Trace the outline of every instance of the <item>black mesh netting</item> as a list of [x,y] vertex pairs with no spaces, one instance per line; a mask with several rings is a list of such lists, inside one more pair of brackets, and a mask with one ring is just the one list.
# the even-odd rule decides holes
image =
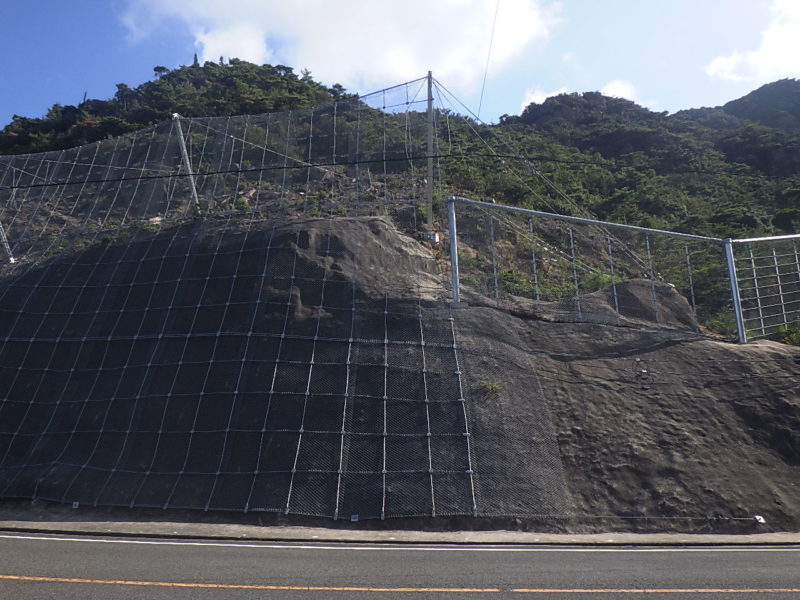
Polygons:
[[[185,225],[120,243],[99,244],[7,279],[0,293],[2,360],[0,367],[0,496],[94,505],[282,512],[355,519],[407,516],[550,513],[564,508],[563,474],[543,398],[535,397],[530,415],[514,419],[515,433],[483,399],[470,406],[456,325],[441,285],[430,287],[409,267],[435,264],[425,253],[414,255],[387,222],[380,219],[346,218],[242,226],[238,220]],[[514,459],[514,444],[543,444],[539,462],[526,464]],[[399,275],[390,277],[371,252],[414,274],[416,289]]]
[[[100,245],[27,271],[2,287],[0,403],[0,495],[97,505],[273,511],[352,518],[474,513],[476,509],[467,417],[458,368],[454,332],[447,305],[430,300],[370,295],[341,271],[354,271],[365,259],[349,256],[342,236],[328,231],[334,221],[319,221],[316,232],[291,224],[256,227],[188,225],[126,243]],[[365,220],[343,220],[340,228],[360,227]]]

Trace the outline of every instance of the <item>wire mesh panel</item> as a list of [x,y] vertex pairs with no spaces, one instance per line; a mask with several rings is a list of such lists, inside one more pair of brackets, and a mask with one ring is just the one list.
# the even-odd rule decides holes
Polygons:
[[760,241],[756,240],[736,244],[736,269],[745,327],[748,338],[754,338],[771,336],[796,326],[800,319],[800,235],[785,239],[768,240]]
[[[350,218],[280,223],[229,218],[188,224],[97,246],[28,270],[3,288],[2,357],[0,384],[0,495],[110,506],[276,511],[350,519],[475,513],[468,431],[451,317],[440,285],[421,286],[420,270],[435,265],[429,256],[404,255],[406,244],[383,219]],[[415,282],[382,280],[382,260],[405,261]]]
[[[418,80],[364,97],[349,96],[325,106],[261,115],[189,119],[180,118],[125,136],[65,151],[0,158],[0,221],[3,225],[1,312],[0,495],[105,505],[277,511],[348,518],[474,513],[463,394],[458,391],[454,338],[435,256],[395,230],[415,233],[426,212],[417,208],[427,172],[426,80]],[[303,227],[289,221],[303,216]]]
[[547,319],[630,325],[699,331],[702,326],[707,331],[730,336],[736,332],[723,250],[717,240],[637,228],[627,228],[599,222],[576,222],[559,216],[470,201],[456,201],[458,225],[458,260],[462,296],[469,302],[490,302],[536,313]]
[[108,241],[117,237],[134,235],[140,227],[153,227],[147,219],[185,209],[181,200],[173,203],[175,191],[181,198],[182,188],[179,179],[173,176],[180,161],[180,151],[174,131],[174,124],[168,122],[120,137],[66,150],[0,158],[0,167],[4,172],[0,186],[0,220],[3,224],[11,253],[23,266],[64,253],[74,251],[99,240]]
[[122,241],[192,219],[235,212],[245,217],[390,215],[404,230],[416,232],[424,209],[416,210],[426,178],[428,114],[425,78],[363,97],[347,96],[332,104],[286,112],[256,115],[186,119],[178,117],[137,132],[75,148],[37,154],[0,157],[0,252],[14,259],[0,261],[0,276],[98,242]]

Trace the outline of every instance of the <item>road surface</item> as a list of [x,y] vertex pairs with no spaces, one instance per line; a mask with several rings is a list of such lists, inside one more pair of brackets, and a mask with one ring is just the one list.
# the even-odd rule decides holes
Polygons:
[[691,598],[800,598],[800,547],[640,548],[346,544],[283,543],[162,539],[137,539],[0,533],[0,599],[52,598],[57,599],[203,599],[278,598],[282,599],[359,598],[366,600],[416,598],[622,598],[626,599]]

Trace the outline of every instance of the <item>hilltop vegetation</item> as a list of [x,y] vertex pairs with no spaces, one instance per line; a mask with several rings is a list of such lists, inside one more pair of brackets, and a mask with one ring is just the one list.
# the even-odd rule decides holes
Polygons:
[[[446,190],[521,206],[566,213],[588,211],[602,219],[717,236],[735,236],[798,232],[800,228],[800,81],[785,78],[720,107],[684,110],[672,115],[655,112],[627,100],[607,97],[597,92],[563,94],[529,106],[518,116],[503,115],[497,125],[487,126],[450,120],[451,147],[458,148],[459,158],[443,161]],[[13,154],[62,149],[129,132],[169,118],[175,111],[186,117],[265,113],[328,103],[347,95],[339,84],[329,88],[315,81],[306,70],[298,76],[290,67],[252,64],[232,58],[229,63],[197,63],[172,70],[156,66],[154,79],[134,88],[120,82],[114,97],[108,100],[89,99],[76,106],[54,105],[42,119],[17,116],[0,133],[0,153]],[[473,129],[486,137],[498,132],[520,158],[510,156],[502,168],[487,159],[483,145],[474,137]]]
[[300,107],[331,102],[343,94],[344,89],[337,85],[329,89],[312,79],[307,71],[298,76],[291,67],[266,65],[260,66],[232,58],[228,63],[207,62],[202,66],[197,63],[172,70],[159,66],[154,68],[155,79],[133,89],[124,83],[117,84],[117,93],[109,100],[87,99],[77,106],[54,104],[43,118],[29,118],[16,115],[0,134],[0,154],[14,154],[62,149],[88,143],[139,129],[170,118],[176,112],[186,117],[240,115],[292,110]]
[[727,103],[723,106],[724,111],[737,117],[771,127],[790,130],[800,129],[800,86],[796,80],[790,79],[784,79],[771,84],[765,85],[741,98]]
[[[669,115],[648,110],[628,100],[607,97],[595,92],[580,94],[563,94],[529,106],[520,115],[502,118],[500,127],[513,131],[518,140],[537,140],[536,154],[543,156],[543,165],[549,160],[564,160],[561,165],[547,169],[574,200],[602,218],[648,226],[724,236],[799,231],[800,218],[800,128],[773,127],[743,117],[744,111],[732,112],[728,107],[695,109]],[[790,115],[789,106],[800,111],[800,100],[790,100],[800,89],[800,82],[785,80],[765,87],[748,96],[749,115]],[[791,125],[788,116],[782,122]]]

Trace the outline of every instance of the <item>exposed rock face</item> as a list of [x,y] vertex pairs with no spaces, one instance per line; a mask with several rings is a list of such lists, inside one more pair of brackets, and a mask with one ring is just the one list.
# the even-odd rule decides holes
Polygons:
[[[690,332],[649,330],[581,323],[551,323],[517,317],[489,308],[470,308],[455,312],[460,335],[467,340],[464,359],[473,395],[483,379],[494,378],[504,383],[504,392],[478,403],[483,414],[492,414],[514,433],[515,465],[539,465],[550,453],[542,445],[535,423],[548,416],[555,433],[569,499],[567,511],[582,518],[582,526],[589,529],[617,529],[737,530],[739,524],[713,518],[765,516],[769,529],[797,530],[800,525],[800,414],[800,350],[768,341],[739,346],[714,340]],[[608,515],[633,517],[623,523]],[[480,454],[476,463],[479,474],[483,466]],[[658,517],[679,518],[674,521],[658,521]],[[543,397],[546,416],[538,407]]]

